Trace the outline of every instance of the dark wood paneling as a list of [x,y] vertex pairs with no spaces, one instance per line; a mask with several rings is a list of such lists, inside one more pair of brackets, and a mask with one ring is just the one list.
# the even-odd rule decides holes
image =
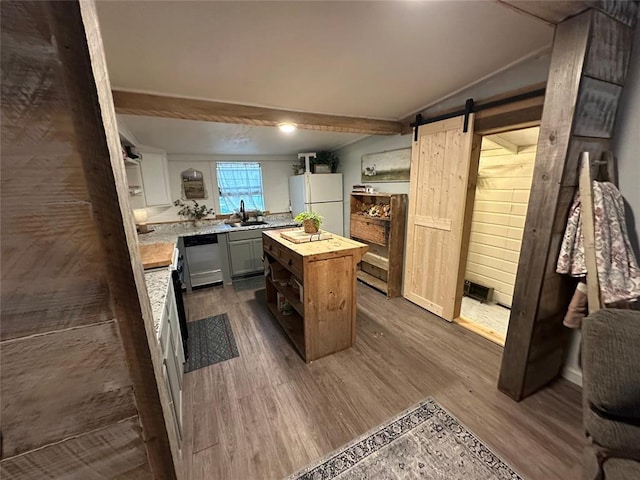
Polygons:
[[561,372],[565,357],[565,350],[564,346],[552,351],[534,361],[529,363],[528,368],[527,375],[524,382],[522,396],[526,397],[539,390],[542,385],[545,385],[557,378]]
[[536,156],[536,161],[515,286],[514,297],[498,386],[501,391],[518,400],[522,398],[526,376],[537,375],[528,365],[529,353],[534,326],[538,312],[538,304],[546,271],[560,188],[573,120],[567,113],[573,111],[578,95],[580,78],[587,49],[592,14],[586,13],[570,19],[557,26],[552,54],[544,108]]
[[[153,317],[143,272],[134,221],[131,210],[125,172],[102,40],[99,27],[95,2],[62,2],[51,5],[48,12],[59,53],[62,80],[69,98],[76,137],[76,147],[81,157],[93,211],[100,248],[109,255],[106,270],[121,344],[135,394],[136,405],[142,427],[151,472],[156,479],[174,479],[179,459],[177,435],[173,426],[168,430],[164,420],[162,402],[169,409],[169,401],[166,389],[157,386],[163,379],[160,350],[154,335]],[[154,371],[153,355],[156,359]],[[171,446],[168,435],[172,435]]]
[[548,0],[544,1],[536,0],[498,0],[498,2],[553,24],[557,24],[572,16],[576,15],[597,4],[598,0]]
[[139,434],[140,427],[138,417],[132,417],[98,430],[18,456],[0,462],[0,477],[15,480],[26,480],[52,478],[61,479],[80,479],[85,480],[112,479],[123,480],[127,479],[151,480],[144,444]]
[[474,128],[479,132],[485,135],[511,129],[524,128],[538,125],[542,117],[543,105],[535,105],[519,109],[500,113],[482,118],[476,120]]
[[579,161],[580,153],[587,150],[591,159],[599,159],[603,152],[611,150],[611,143],[610,139],[603,139],[583,137],[573,137],[571,140],[568,155],[567,153],[565,172],[562,182],[562,186],[569,186],[577,188],[578,184],[579,166]]
[[624,81],[628,67],[631,49],[633,29],[617,21],[603,13],[595,11],[592,29],[590,46],[584,73],[597,79],[621,85]]
[[[529,363],[534,363],[545,356],[550,355],[554,352],[559,349],[564,351],[566,341],[569,336],[570,330],[563,326],[562,322],[564,315],[561,313],[545,318],[540,316],[534,327],[532,346],[529,357]],[[562,281],[567,281],[567,279],[562,279]],[[562,309],[565,309],[563,304]]]
[[581,86],[578,101],[575,112],[575,119],[574,134],[583,137],[611,138],[613,131],[618,104],[622,90],[621,86],[588,77],[584,77]]
[[3,438],[3,457],[8,457],[133,416],[136,412],[131,384],[114,322],[89,326],[21,339],[3,343],[0,355],[2,367],[0,379],[2,397],[1,418]]
[[[1,304],[2,326],[0,334],[3,340],[69,327],[101,322],[112,318],[104,263],[93,227],[93,219],[80,159],[70,140],[74,135],[73,125],[66,111],[66,94],[60,83],[41,72],[54,72],[58,65],[50,32],[45,23],[4,20],[2,27],[2,47],[0,63],[3,72],[1,101],[2,129],[1,197],[2,211],[0,226],[2,231]],[[28,18],[43,6],[19,2],[2,2],[2,18]]]
[[[155,467],[155,478],[174,478],[174,473],[138,296],[146,300],[145,319],[152,320],[139,257],[118,255],[129,247],[123,231],[127,229],[135,244],[134,220],[123,221],[130,213],[124,171],[99,30],[93,2],[34,2],[4,1],[0,4],[2,20],[2,149],[2,315],[1,374],[3,449],[2,475],[40,479],[51,473],[54,478],[108,478],[145,476],[145,462]],[[110,437],[93,434],[140,413],[126,433],[115,431],[125,445],[112,450]],[[124,185],[121,203],[113,193],[115,186],[113,168],[119,169],[116,177]],[[136,342],[130,342],[126,323],[137,333]],[[137,283],[125,281],[133,277],[134,264],[139,270]],[[105,105],[96,93],[97,85],[101,85]],[[137,314],[125,309],[136,304]],[[107,148],[105,136],[113,139]],[[155,411],[148,407],[155,401]]]
[[54,199],[47,205],[36,203],[25,210],[24,195],[17,192],[8,192],[2,189],[2,273],[1,290],[2,340],[40,333],[61,328],[77,326],[106,321],[112,318],[109,294],[103,256],[98,247],[90,203],[82,202],[59,202]]
[[639,4],[638,0],[600,0],[597,4],[597,8],[619,21],[633,28],[636,26],[638,16]]

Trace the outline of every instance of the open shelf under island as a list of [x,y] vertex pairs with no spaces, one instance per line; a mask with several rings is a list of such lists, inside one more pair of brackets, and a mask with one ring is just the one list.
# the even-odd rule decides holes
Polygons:
[[304,360],[308,362],[352,346],[355,342],[356,316],[356,267],[367,250],[367,244],[335,235],[331,239],[297,244],[283,238],[280,233],[291,229],[263,231],[263,247],[265,263],[267,299],[267,305]]

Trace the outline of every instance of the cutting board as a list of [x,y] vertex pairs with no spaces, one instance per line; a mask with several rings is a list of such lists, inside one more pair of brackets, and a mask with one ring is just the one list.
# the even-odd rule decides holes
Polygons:
[[306,233],[302,230],[292,230],[283,232],[279,235],[285,239],[297,244],[315,241],[327,240],[332,238],[332,234],[324,231],[319,231],[319,233],[313,234]]
[[171,265],[175,246],[173,243],[155,243],[157,244],[140,245],[140,251],[143,267],[145,269],[157,268]]

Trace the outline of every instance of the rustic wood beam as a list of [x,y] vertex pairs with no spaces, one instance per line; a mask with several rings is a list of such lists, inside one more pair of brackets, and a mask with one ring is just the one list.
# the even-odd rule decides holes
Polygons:
[[609,149],[613,134],[613,124],[627,70],[634,29],[624,20],[639,7],[636,2],[602,2],[599,6],[562,22],[556,28],[529,203],[524,231],[508,331],[498,386],[500,390],[517,400],[526,397],[557,377],[562,372],[569,330],[561,324],[576,284],[568,276],[556,274],[556,265],[571,203],[576,191],[580,153],[586,150],[593,159]]
[[553,24],[557,24],[572,16],[576,15],[591,7],[597,6],[600,2],[596,0],[496,0],[501,4],[518,11],[532,16],[549,23]]
[[114,90],[112,91],[116,113],[124,114],[148,116],[261,126],[276,126],[283,122],[291,122],[296,124],[298,128],[310,130],[375,135],[392,135],[401,133],[402,124],[397,121],[302,112],[219,102]]
[[601,11],[620,22],[633,28],[637,22],[638,0],[495,0],[505,6],[547,22],[551,24],[557,24],[590,8]]
[[[503,392],[518,401],[526,396],[525,389],[533,376],[538,387],[557,377],[560,372],[564,356],[564,346],[567,335],[562,328],[563,311],[568,303],[566,299],[568,289],[559,275],[550,273],[555,288],[551,296],[546,298],[545,313],[541,316],[540,305],[547,272],[555,270],[555,260],[549,259],[558,253],[556,245],[552,245],[556,213],[561,206],[561,189],[574,117],[565,113],[575,111],[580,85],[581,76],[588,48],[591,22],[591,13],[586,13],[563,22],[557,26],[553,47],[543,115],[537,149],[535,166],[514,292],[513,301],[498,387]],[[535,361],[531,360],[533,351],[537,346],[533,338],[541,327],[549,339],[558,339],[535,354]],[[566,223],[566,217],[557,223]],[[552,347],[558,347],[553,351],[548,351]]]

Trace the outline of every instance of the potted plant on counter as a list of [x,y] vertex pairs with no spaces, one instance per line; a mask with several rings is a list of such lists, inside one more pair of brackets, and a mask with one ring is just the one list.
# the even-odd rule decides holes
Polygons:
[[215,215],[215,211],[203,204],[199,204],[196,200],[188,200],[194,204],[184,202],[180,199],[174,201],[174,206],[182,207],[178,212],[179,215],[189,220],[191,220],[196,227],[201,226],[203,219],[209,215]]
[[317,233],[321,224],[322,224],[323,218],[319,215],[315,213],[311,212],[302,212],[293,219],[298,223],[302,223],[304,228],[305,233],[311,233],[309,234]]

